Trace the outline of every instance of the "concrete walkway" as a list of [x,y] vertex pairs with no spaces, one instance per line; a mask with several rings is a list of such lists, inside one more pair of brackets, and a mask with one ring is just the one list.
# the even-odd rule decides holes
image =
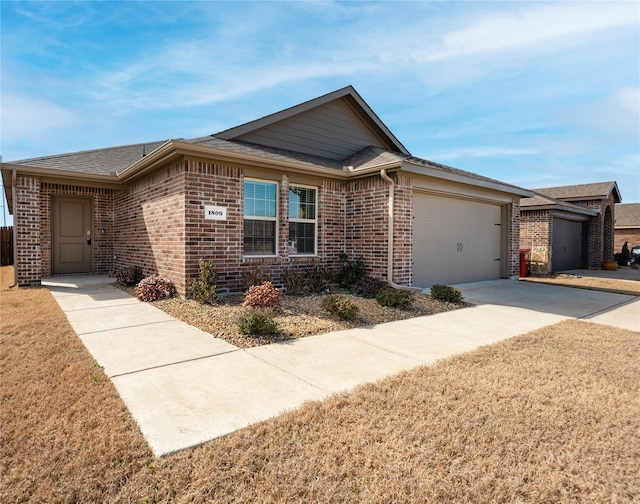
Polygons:
[[155,455],[161,456],[202,443],[300,406],[305,401],[322,399],[329,395],[452,355],[467,351],[570,318],[580,318],[640,331],[640,298],[636,297],[514,281],[494,281],[459,286],[466,299],[478,306],[435,315],[338,332],[249,349],[240,349],[175,319],[149,304],[142,303],[109,284],[112,280],[103,276],[54,277],[42,283],[50,290],[84,344],[110,378],[141,429]]

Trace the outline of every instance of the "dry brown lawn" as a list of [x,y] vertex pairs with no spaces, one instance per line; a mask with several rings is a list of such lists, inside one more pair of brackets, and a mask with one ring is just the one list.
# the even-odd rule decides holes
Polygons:
[[562,286],[622,293],[627,294],[640,296],[640,282],[629,280],[623,280],[593,277],[584,276],[580,277],[574,275],[562,274],[547,276],[534,276],[523,278],[521,280],[533,282],[553,284]]
[[0,371],[1,405],[0,502],[121,502],[125,503],[186,502],[526,502],[547,503],[570,502],[639,502],[640,494],[640,333],[572,320],[383,380],[302,408],[161,460],[154,459],[112,385],[92,360],[46,289],[0,291],[2,333]]

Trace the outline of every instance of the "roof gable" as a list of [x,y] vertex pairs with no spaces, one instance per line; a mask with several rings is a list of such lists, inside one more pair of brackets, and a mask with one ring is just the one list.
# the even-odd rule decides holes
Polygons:
[[614,194],[614,199],[617,204],[621,201],[621,196],[615,181],[609,181],[607,182],[594,183],[535,189],[536,192],[558,199],[568,201],[594,200],[607,199],[613,190]]
[[370,146],[374,146],[404,154],[410,154],[352,87],[348,86],[344,88],[265,117],[221,132],[212,136],[220,139],[241,141],[303,153],[335,160],[343,160]]

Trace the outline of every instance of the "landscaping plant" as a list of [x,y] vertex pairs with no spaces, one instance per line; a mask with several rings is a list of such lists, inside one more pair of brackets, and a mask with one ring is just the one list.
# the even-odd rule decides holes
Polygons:
[[254,308],[276,308],[280,307],[282,293],[271,282],[267,281],[260,285],[250,287],[245,294],[244,306]]
[[173,297],[177,295],[177,291],[173,282],[157,275],[152,275],[152,276],[145,278],[139,282],[136,288],[136,293],[139,300],[147,302],[151,302]]
[[118,266],[110,273],[110,277],[115,278],[117,284],[123,286],[132,287],[138,284],[144,277],[142,268],[139,266]]
[[375,298],[378,292],[385,288],[389,287],[388,286],[387,282],[369,276],[365,276],[357,281],[354,285],[352,289],[353,293],[369,299]]
[[274,319],[274,314],[272,310],[268,309],[252,309],[241,316],[238,320],[238,329],[240,333],[245,334],[263,335],[264,334],[275,334],[277,331],[277,325]]
[[266,270],[260,267],[255,268],[246,270],[242,272],[242,276],[243,282],[245,289],[255,286],[262,285],[264,282],[271,281],[271,277],[270,273]]
[[200,259],[199,264],[200,271],[198,279],[193,281],[190,287],[191,294],[196,301],[205,304],[213,304],[218,302],[220,297],[217,293],[216,283],[218,278],[218,274],[214,270],[213,262]]
[[411,308],[414,299],[414,295],[411,291],[389,288],[384,288],[376,294],[376,300],[380,305],[394,308],[407,309]]
[[359,312],[359,307],[352,301],[344,296],[336,295],[326,296],[322,301],[322,308],[328,312],[336,315],[345,320],[354,320],[357,316]]
[[341,265],[337,275],[337,279],[341,287],[349,289],[353,287],[357,282],[365,276],[366,268],[364,260],[360,258],[354,260],[350,260],[345,252],[341,252],[339,256]]
[[447,302],[456,303],[462,302],[463,298],[462,293],[457,289],[448,285],[444,285],[436,284],[431,287],[431,296],[435,299]]

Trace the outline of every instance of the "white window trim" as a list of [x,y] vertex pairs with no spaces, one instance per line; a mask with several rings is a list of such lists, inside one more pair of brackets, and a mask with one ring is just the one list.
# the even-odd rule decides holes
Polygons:
[[[288,218],[288,222],[301,223],[314,223],[314,253],[305,253],[289,252],[289,255],[293,257],[314,257],[318,255],[318,226],[319,204],[319,188],[315,186],[310,186],[302,184],[289,184],[289,189],[296,188],[311,189],[315,191],[315,219]],[[288,201],[287,209],[289,210],[290,201]],[[287,190],[287,196],[289,199],[289,194]],[[288,228],[286,232],[290,232]]]
[[[248,259],[271,258],[278,257],[279,247],[279,221],[280,199],[280,184],[278,180],[259,179],[257,178],[243,177],[243,186],[242,199],[243,205],[242,209],[243,213],[243,223],[242,230],[243,240],[242,244],[243,250],[243,260]],[[275,184],[276,188],[276,213],[275,217],[254,216],[247,217],[244,212],[244,181],[251,182],[256,182],[270,184]],[[244,254],[244,220],[258,220],[275,222],[275,254]]]

